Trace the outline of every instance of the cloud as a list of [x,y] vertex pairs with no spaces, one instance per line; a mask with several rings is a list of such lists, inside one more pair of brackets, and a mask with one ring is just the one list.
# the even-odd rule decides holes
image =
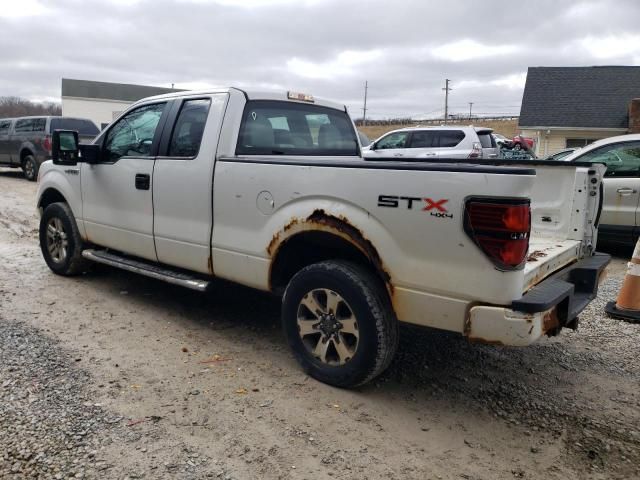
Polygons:
[[15,19],[46,14],[48,10],[39,0],[20,0],[19,2],[10,0],[6,0],[0,3],[0,18],[11,19]]
[[483,59],[502,56],[515,53],[520,49],[515,45],[486,45],[472,39],[464,39],[439,46],[432,50],[434,56],[452,62],[461,62],[470,60]]
[[338,80],[347,77],[354,76],[363,65],[370,64],[381,57],[383,53],[379,50],[363,51],[356,51],[348,50],[338,54],[335,59],[319,63],[307,60],[296,58],[287,61],[287,67],[290,72],[299,76],[308,78],[329,80],[334,79]]
[[637,21],[640,16],[640,3],[634,0],[566,2],[539,0],[515,6],[510,1],[486,0],[482,3],[454,0],[441,3],[407,0],[401,2],[345,0],[111,0],[88,2],[78,0],[0,0],[0,43],[3,52],[0,56],[0,95],[19,95],[29,99],[59,98],[61,77],[188,88],[233,85],[249,89],[273,89],[301,91],[346,104],[357,116],[361,113],[364,82],[369,82],[368,111],[376,117],[442,114],[444,78],[452,79],[450,103],[452,113],[468,113],[468,102],[474,102],[474,112],[518,114],[527,66],[554,65],[639,64]]

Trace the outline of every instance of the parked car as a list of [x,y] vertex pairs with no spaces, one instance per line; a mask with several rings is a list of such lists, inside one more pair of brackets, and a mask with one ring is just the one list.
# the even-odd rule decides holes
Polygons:
[[[224,289],[217,277],[282,296],[282,322],[285,335],[299,363],[314,378],[341,387],[360,386],[385,370],[397,350],[399,321],[457,332],[479,342],[522,346],[576,324],[576,316],[596,295],[599,275],[608,261],[607,255],[594,255],[602,166],[551,162],[537,168],[496,166],[479,163],[400,162],[394,157],[369,162],[361,157],[356,130],[344,106],[296,93],[256,93],[233,88],[161,95],[138,101],[89,145],[78,147],[74,131],[55,131],[53,159],[42,164],[37,196],[42,256],[52,271],[63,276],[83,273],[91,260],[201,291]],[[428,130],[450,139],[471,132],[453,128]],[[572,190],[557,185],[576,185]]]
[[547,157],[546,160],[552,160],[556,161],[561,160],[567,157],[577,150],[579,149],[577,148],[568,148],[559,151]]
[[99,132],[98,128],[90,119],[56,116],[35,116],[4,119],[0,119],[0,165],[18,168],[22,168],[25,178],[32,181],[37,179],[38,171],[42,162],[51,157],[51,133],[57,129],[70,129],[78,131],[81,139],[87,141],[92,140]]
[[492,129],[480,127],[464,126],[441,126],[437,127],[412,127],[392,131],[380,137],[367,148],[363,150],[363,156],[368,159],[374,159],[384,157],[391,157],[413,159],[436,159],[440,158],[453,159],[485,159],[498,158],[499,150],[492,135]]
[[519,150],[524,149],[533,150],[533,148],[535,143],[534,139],[518,135],[513,137],[512,142],[512,148],[515,150]]
[[640,233],[640,134],[629,134],[599,140],[576,151],[562,160],[569,162],[603,162],[607,167],[604,179],[604,200],[599,229],[601,241],[608,243],[626,246],[631,246],[635,244]]
[[513,142],[509,139],[502,135],[494,132],[492,135],[498,147],[502,149],[509,149],[513,147]]

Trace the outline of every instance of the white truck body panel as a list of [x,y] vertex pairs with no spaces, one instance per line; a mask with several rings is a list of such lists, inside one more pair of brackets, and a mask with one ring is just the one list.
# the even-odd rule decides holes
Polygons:
[[[272,290],[271,272],[280,247],[297,234],[314,231],[330,233],[349,242],[375,260],[387,283],[392,303],[398,320],[469,334],[475,327],[478,339],[523,345],[522,326],[500,330],[500,326],[530,319],[509,309],[510,304],[551,273],[592,253],[597,239],[598,189],[604,168],[563,164],[535,167],[537,173],[515,169],[488,169],[478,165],[449,165],[391,163],[384,165],[357,157],[304,157],[273,155],[235,155],[244,107],[248,99],[285,100],[282,94],[252,94],[233,89],[166,95],[145,100],[132,107],[162,99],[210,98],[212,103],[198,155],[192,159],[124,157],[112,164],[80,164],[82,184],[61,172],[67,167],[44,163],[38,198],[48,189],[58,189],[69,201],[84,239],[99,246],[206,275],[213,275],[263,290]],[[529,262],[521,269],[500,271],[463,229],[465,203],[471,195],[532,200],[532,224]],[[416,197],[414,204],[401,200],[397,208],[384,208],[379,196]],[[152,177],[150,190],[132,189],[134,175],[143,172]],[[546,331],[542,326],[525,340],[532,342]],[[439,204],[441,209],[427,210],[422,200]],[[318,101],[314,104],[343,109],[329,102]],[[543,322],[543,312],[535,320]]]

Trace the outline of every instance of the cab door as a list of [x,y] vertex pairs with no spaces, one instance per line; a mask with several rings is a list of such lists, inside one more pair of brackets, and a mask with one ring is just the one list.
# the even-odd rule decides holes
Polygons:
[[83,220],[88,241],[95,244],[139,257],[157,261],[153,235],[153,204],[152,189],[154,164],[162,131],[169,109],[168,102],[157,102],[139,106],[130,111],[113,124],[101,138],[102,149],[101,162],[97,164],[81,163],[81,176],[83,211]]
[[417,130],[412,132],[408,146],[407,157],[416,158],[435,159],[439,157],[439,131],[431,130]]
[[200,97],[187,97],[176,101],[162,138],[159,154],[155,162],[153,177],[154,223],[154,233],[158,262],[204,273],[212,273],[211,250],[213,175],[216,151],[224,111],[228,98],[228,92]]

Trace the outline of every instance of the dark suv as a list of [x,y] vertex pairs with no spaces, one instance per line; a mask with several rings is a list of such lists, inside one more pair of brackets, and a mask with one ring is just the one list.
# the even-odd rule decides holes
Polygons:
[[96,137],[99,132],[98,128],[90,119],[53,116],[37,116],[6,119],[0,119],[0,166],[21,167],[27,180],[36,181],[40,164],[51,157],[51,133],[56,129],[74,130],[78,131],[80,140],[87,142]]

